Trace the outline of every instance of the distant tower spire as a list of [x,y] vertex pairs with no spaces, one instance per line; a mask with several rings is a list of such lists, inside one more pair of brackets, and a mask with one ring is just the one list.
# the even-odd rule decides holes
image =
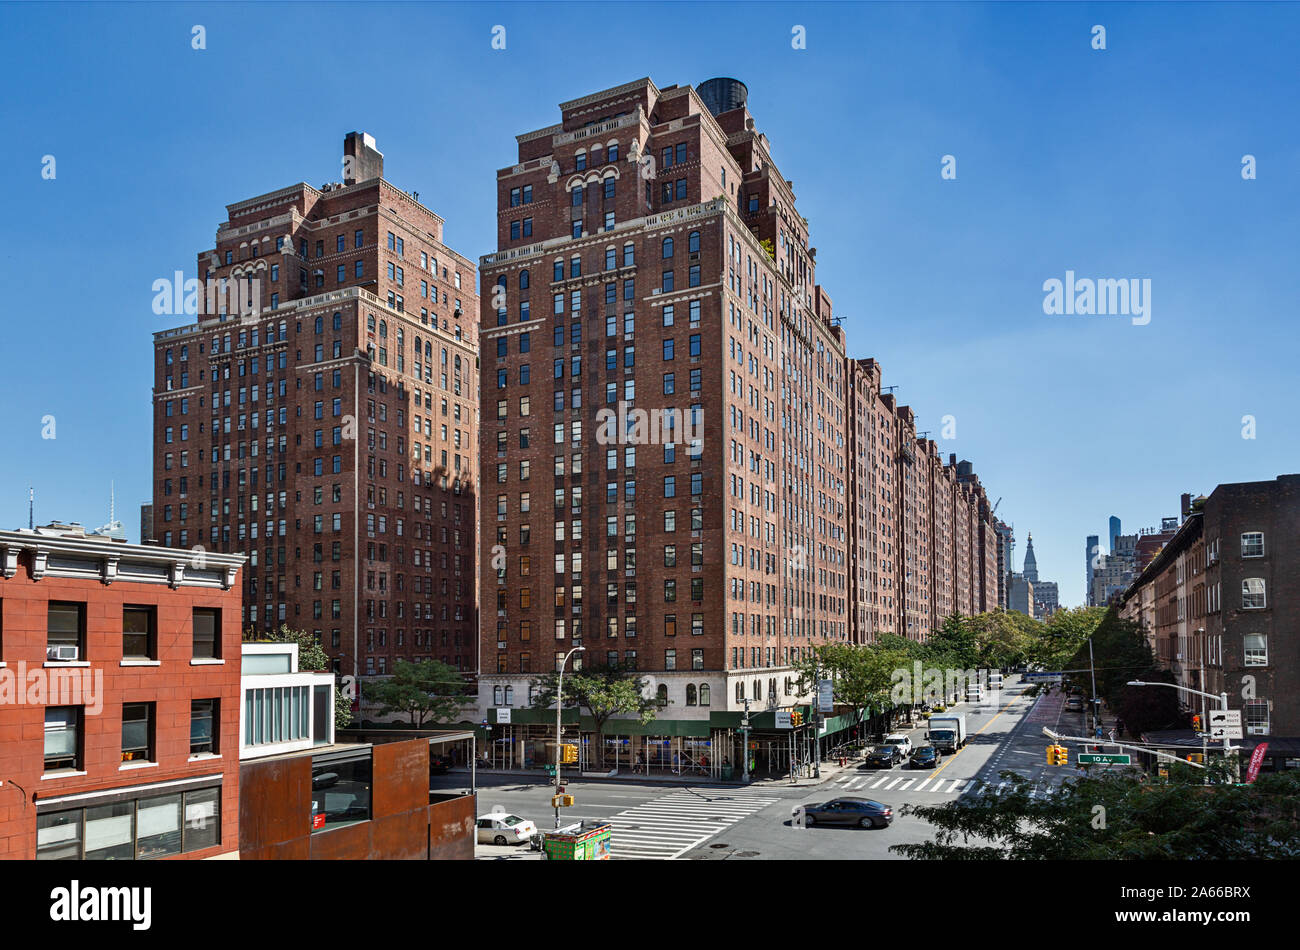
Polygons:
[[1038,575],[1035,555],[1033,550],[1032,537],[1032,533],[1028,533],[1023,572],[1025,579],[1032,583],[1038,582]]

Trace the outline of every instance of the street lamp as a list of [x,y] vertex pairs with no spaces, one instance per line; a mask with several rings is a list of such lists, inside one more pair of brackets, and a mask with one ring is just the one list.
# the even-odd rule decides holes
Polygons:
[[[1139,687],[1148,686],[1163,686],[1217,700],[1225,712],[1229,709],[1227,691],[1223,692],[1217,695],[1172,683],[1158,683],[1139,681],[1129,681],[1126,685]],[[1229,752],[1234,751],[1226,732],[1223,738],[1223,751],[1226,760]],[[1203,750],[1205,747],[1205,741],[1203,737]],[[1203,726],[1209,726],[1207,721]]]
[[[555,791],[555,796],[560,796],[561,780],[561,742],[562,730],[561,718],[563,699],[562,686],[564,669],[570,657],[576,652],[585,651],[585,646],[576,646],[565,655],[558,672],[556,706],[556,747],[555,754],[556,758]],[[560,812],[558,802],[555,807],[555,829],[558,830],[560,826]]]

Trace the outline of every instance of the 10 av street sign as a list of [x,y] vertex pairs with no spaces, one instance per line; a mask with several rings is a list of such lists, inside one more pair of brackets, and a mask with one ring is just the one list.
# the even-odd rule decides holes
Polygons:
[[1112,764],[1127,765],[1131,764],[1131,756],[1127,754],[1089,753],[1079,753],[1077,757],[1078,764],[1082,765],[1087,764]]

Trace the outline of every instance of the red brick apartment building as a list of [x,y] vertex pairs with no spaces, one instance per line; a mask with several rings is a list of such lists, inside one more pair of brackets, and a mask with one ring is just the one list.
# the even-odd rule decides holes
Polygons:
[[238,854],[240,686],[240,556],[173,550],[151,544],[133,545],[90,534],[75,526],[55,525],[30,530],[0,532],[0,817],[0,857],[24,859],[206,858]]
[[370,136],[353,132],[344,143],[344,181],[314,188],[304,182],[228,205],[213,247],[198,254],[200,313],[194,323],[155,333],[153,531],[163,545],[246,554],[242,625],[265,633],[284,624],[313,631],[333,658],[336,673],[386,673],[396,659],[436,658],[469,671],[477,666],[478,299],[474,264],[443,243],[443,219],[383,177],[383,157]]
[[[1210,495],[1189,506],[1185,500],[1183,523],[1120,598],[1120,612],[1141,624],[1159,661],[1173,672],[1179,685],[1216,694],[1227,691],[1230,708],[1242,711],[1246,747],[1269,740],[1269,757],[1290,760],[1284,767],[1300,766],[1300,638],[1296,637],[1300,595],[1300,474],[1287,474],[1274,480],[1219,485]],[[1218,704],[1184,694],[1184,703],[1198,713],[1218,708]]]
[[[628,663],[645,673],[667,708],[648,728],[620,722],[608,753],[622,763],[643,742],[703,760],[703,748],[728,748],[745,702],[768,713],[799,701],[790,665],[819,644],[867,641],[883,631],[924,638],[950,596],[934,592],[935,559],[955,587],[951,607],[970,614],[984,599],[978,553],[979,482],[942,474],[936,503],[932,453],[920,464],[914,418],[882,386],[875,361],[850,359],[829,295],[817,282],[807,222],[746,105],[745,85],[730,79],[662,89],[645,78],[561,104],[560,123],[517,136],[518,163],[498,170],[498,251],[481,258],[483,346],[481,450],[484,493],[481,704],[526,707],[529,675],[553,669],[568,650],[581,643],[585,664]],[[536,711],[521,709],[506,727],[519,764],[528,764]]]

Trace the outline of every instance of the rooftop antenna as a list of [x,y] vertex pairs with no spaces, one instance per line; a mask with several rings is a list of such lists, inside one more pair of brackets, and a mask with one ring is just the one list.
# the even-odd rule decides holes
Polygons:
[[34,530],[34,488],[29,485],[29,530]]

